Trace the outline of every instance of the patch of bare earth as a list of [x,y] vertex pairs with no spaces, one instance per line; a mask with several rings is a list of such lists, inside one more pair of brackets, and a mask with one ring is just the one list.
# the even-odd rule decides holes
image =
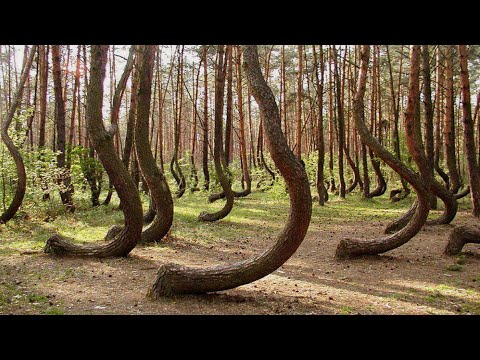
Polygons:
[[[248,258],[268,247],[275,237],[242,238],[241,234],[233,240],[217,242],[213,245],[203,245],[199,242],[188,242],[171,237],[156,246],[138,247],[126,258],[98,260],[88,259],[55,258],[41,253],[18,254],[0,257],[0,285],[9,290],[12,297],[1,302],[0,314],[30,314],[55,313],[55,309],[64,314],[459,314],[480,313],[480,246],[471,244],[466,246],[463,260],[456,272],[446,269],[457,262],[457,257],[446,257],[442,253],[453,225],[426,227],[414,238],[403,246],[384,255],[350,260],[334,260],[336,245],[344,237],[372,238],[382,235],[386,221],[347,223],[341,226],[317,223],[313,217],[308,234],[298,251],[284,266],[261,280],[235,289],[201,296],[182,296],[152,301],[146,297],[147,289],[154,282],[159,265],[169,262],[201,267]],[[474,224],[475,220],[467,213],[458,213],[454,225]],[[30,294],[40,295],[39,300]]]

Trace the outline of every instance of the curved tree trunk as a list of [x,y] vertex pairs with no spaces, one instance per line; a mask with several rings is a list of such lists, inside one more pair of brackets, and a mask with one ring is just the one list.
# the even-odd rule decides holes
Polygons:
[[385,179],[381,171],[380,165],[380,161],[376,159],[375,158],[374,152],[370,149],[368,150],[372,166],[374,170],[376,177],[377,182],[377,186],[373,191],[369,192],[368,197],[368,198],[372,198],[377,197],[383,195],[386,191],[387,187]]
[[417,107],[419,106],[419,58],[420,50],[419,46],[413,46],[411,50],[411,67],[409,85],[409,93],[405,117],[406,127],[407,144],[411,154],[421,170],[422,178],[405,166],[402,162],[381,146],[369,131],[364,122],[364,109],[363,98],[365,90],[369,55],[369,46],[364,46],[361,55],[361,66],[358,87],[354,102],[354,116],[357,127],[363,142],[369,146],[376,154],[402,177],[413,186],[417,194],[418,206],[414,215],[409,223],[400,231],[392,235],[369,240],[347,239],[342,239],[336,250],[336,258],[346,258],[364,255],[370,255],[382,253],[398,247],[404,244],[419,232],[428,217],[429,207],[428,189],[423,179],[429,180],[428,165],[421,147],[420,127],[416,120]]
[[[432,195],[440,198],[444,204],[444,210],[442,215],[436,219],[426,221],[426,225],[434,225],[447,224],[451,223],[457,214],[458,206],[456,195],[453,194],[445,187],[435,179],[433,178],[431,185],[431,193]],[[415,212],[418,205],[417,201],[415,201],[407,212],[405,213],[399,218],[387,225],[385,232],[387,234],[393,233],[403,228],[410,220]]]
[[122,208],[125,218],[125,228],[109,243],[102,245],[82,245],[74,244],[56,235],[48,239],[45,248],[45,252],[55,255],[104,257],[121,256],[127,256],[140,240],[142,228],[142,207],[140,197],[128,172],[116,153],[113,142],[113,133],[106,130],[102,121],[103,87],[108,49],[108,45],[91,45],[91,65],[87,96],[87,129],[92,143],[99,156],[104,167],[114,185],[122,204]]
[[470,193],[470,186],[468,186],[465,190],[456,194],[454,194],[455,199],[459,200],[460,199],[466,196]]
[[15,163],[17,178],[17,187],[13,198],[9,206],[0,217],[0,223],[5,223],[13,218],[13,217],[17,212],[23,201],[26,189],[26,173],[24,163],[21,155],[8,133],[8,129],[10,126],[23,94],[24,88],[35,54],[37,51],[37,46],[33,45],[27,60],[24,64],[20,81],[18,85],[17,92],[14,97],[7,114],[2,124],[1,131],[1,137],[12,157]]
[[268,146],[273,160],[283,176],[290,190],[290,196],[291,206],[288,221],[276,242],[271,248],[251,259],[229,265],[223,265],[201,269],[196,269],[170,264],[162,266],[158,272],[157,280],[149,290],[149,296],[155,298],[181,293],[204,293],[229,289],[255,281],[273,272],[288,260],[295,252],[305,237],[310,222],[312,210],[312,203],[309,183],[305,170],[290,149],[281,128],[281,121],[277,105],[273,94],[262,75],[255,46],[244,46],[244,65],[250,87],[263,115]]
[[149,140],[149,124],[151,96],[151,90],[156,46],[152,45],[142,46],[142,58],[141,62],[138,95],[137,117],[135,127],[135,142],[136,152],[143,177],[147,183],[152,199],[153,205],[156,211],[156,215],[152,222],[142,233],[141,242],[150,242],[159,241],[167,234],[171,227],[173,220],[174,206],[170,190],[168,184],[164,175],[158,167],[151,151]]
[[449,239],[444,251],[444,255],[449,255],[451,256],[460,254],[464,246],[468,243],[480,243],[480,231],[479,229],[466,226],[460,226],[455,228],[450,235]]
[[[117,128],[117,142],[118,140],[118,131],[119,114],[123,95],[126,88],[127,82],[129,78],[133,68],[135,49],[135,45],[132,45],[129,50],[129,54],[124,70],[118,83],[116,87],[112,102],[111,117],[111,124]],[[110,202],[113,194],[113,183],[109,180],[108,192],[106,198],[102,204],[107,206]]]
[[218,179],[226,196],[227,200],[223,208],[217,212],[211,213],[202,212],[199,216],[199,220],[204,221],[217,221],[227,216],[233,207],[234,199],[234,195],[229,180],[226,175],[222,165],[223,143],[223,118],[225,75],[223,68],[224,46],[222,45],[218,45],[218,61],[215,92],[215,130],[214,134],[215,138],[214,151],[214,161],[216,173]]

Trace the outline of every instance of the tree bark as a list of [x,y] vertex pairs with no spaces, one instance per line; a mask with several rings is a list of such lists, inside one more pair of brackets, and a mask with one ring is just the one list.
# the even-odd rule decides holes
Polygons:
[[225,74],[223,70],[224,46],[219,44],[217,50],[218,58],[218,62],[216,78],[215,97],[215,130],[214,134],[215,138],[214,151],[214,163],[217,177],[226,196],[227,201],[222,209],[214,213],[202,212],[199,216],[199,220],[211,222],[222,219],[228,215],[233,207],[234,199],[234,195],[229,180],[225,174],[222,162],[223,148],[223,116],[224,98]]
[[[325,151],[325,146],[323,122],[323,103],[324,81],[324,75],[325,67],[323,50],[323,46],[320,46],[320,70],[319,67],[315,45],[313,45],[313,49],[315,73],[315,77],[317,96],[317,101],[319,109],[319,114],[317,126],[317,138],[318,158],[317,163],[316,184],[318,195],[318,201],[320,206],[323,206],[328,199],[328,193],[325,184],[324,173]],[[320,80],[319,77],[319,72],[320,74]]]
[[222,265],[201,269],[184,267],[172,264],[165,265],[160,268],[157,279],[149,290],[149,297],[156,298],[182,293],[204,293],[229,289],[258,280],[276,270],[293,255],[305,237],[311,218],[312,206],[310,189],[306,172],[298,160],[289,148],[281,127],[281,120],[274,96],[262,75],[255,46],[244,46],[244,65],[250,87],[263,115],[267,142],[273,160],[285,179],[290,190],[291,209],[287,224],[272,247],[260,254],[248,260],[228,265]]
[[455,127],[454,104],[453,73],[453,57],[452,46],[448,45],[446,48],[446,68],[445,72],[446,80],[446,97],[444,137],[445,152],[447,165],[449,173],[450,185],[450,190],[455,194],[457,193],[461,186],[460,180],[456,165],[455,136]]
[[73,213],[75,210],[72,197],[71,179],[69,171],[66,167],[66,145],[65,147],[66,137],[65,130],[66,120],[65,103],[63,97],[61,78],[60,53],[60,45],[52,45],[51,51],[52,53],[53,77],[55,100],[55,120],[57,133],[56,136],[57,151],[59,152],[57,156],[57,166],[61,172],[57,182],[61,185],[60,196],[63,204],[68,211]]
[[208,164],[208,137],[209,130],[208,117],[208,84],[207,61],[207,47],[208,46],[204,45],[202,54],[203,58],[204,74],[204,110],[203,133],[202,156],[202,166],[204,177],[204,189],[208,191],[210,184],[210,180]]
[[464,246],[468,243],[480,243],[480,231],[479,229],[466,226],[457,226],[451,233],[449,239],[446,246],[444,250],[444,254],[447,255],[452,256],[460,254]]
[[458,45],[459,52],[461,75],[462,106],[463,118],[464,139],[468,168],[472,206],[472,213],[476,218],[480,217],[480,170],[479,165],[477,162],[475,144],[475,133],[474,124],[471,111],[470,86],[467,56],[467,50],[465,45]]
[[365,255],[379,254],[396,248],[404,244],[417,234],[423,226],[428,216],[429,208],[429,202],[428,193],[429,183],[423,180],[428,178],[428,165],[419,145],[421,140],[420,125],[416,118],[416,111],[419,104],[419,58],[420,50],[419,46],[412,46],[411,53],[411,64],[409,84],[409,93],[405,117],[406,127],[407,145],[414,160],[420,168],[422,178],[416,174],[378,143],[369,131],[364,122],[364,108],[363,99],[365,90],[369,55],[369,46],[363,46],[361,57],[361,67],[357,91],[354,101],[354,116],[357,127],[363,142],[371,148],[378,156],[411,184],[417,193],[418,206],[414,215],[409,223],[400,231],[392,235],[369,240],[347,239],[342,239],[336,250],[336,258],[347,258]]
[[91,45],[91,58],[90,79],[87,92],[87,128],[91,142],[98,154],[103,165],[114,185],[122,204],[125,221],[125,228],[110,242],[103,245],[82,245],[74,244],[64,239],[60,235],[55,235],[48,239],[44,251],[53,255],[102,257],[127,256],[140,240],[142,229],[142,207],[139,195],[131,178],[116,153],[113,141],[113,133],[106,130],[102,121],[103,87],[108,49],[108,45]]
[[13,198],[10,204],[0,217],[0,224],[4,224],[13,218],[21,205],[26,191],[26,175],[25,166],[21,154],[8,134],[8,130],[11,124],[18,106],[22,98],[25,85],[35,54],[37,50],[37,46],[35,44],[30,51],[27,59],[24,63],[20,80],[18,85],[16,94],[13,96],[8,113],[2,123],[1,132],[1,137],[7,148],[15,163],[17,178],[17,187]]
[[157,166],[152,153],[148,135],[149,130],[148,126],[150,114],[151,92],[156,46],[150,45],[141,47],[142,55],[139,80],[137,114],[135,128],[135,142],[136,152],[141,170],[149,189],[156,215],[151,223],[142,233],[141,242],[158,242],[167,234],[171,227],[173,220],[174,206],[170,190],[164,174]]

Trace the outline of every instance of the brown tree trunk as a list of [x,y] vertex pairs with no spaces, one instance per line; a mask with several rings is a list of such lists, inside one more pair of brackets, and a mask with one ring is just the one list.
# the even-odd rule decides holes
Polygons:
[[[396,94],[395,92],[393,74],[391,61],[388,44],[386,48],[387,52],[387,57],[389,66],[390,82],[390,89],[393,105],[394,122],[393,143],[394,152],[397,158],[401,161],[400,141],[399,134],[399,126],[400,104],[400,88],[402,71],[403,57],[403,44],[401,48],[400,61],[398,84],[397,90]],[[406,179],[400,178],[402,185],[403,191],[403,195],[394,199],[397,201],[405,197],[410,193],[410,189],[409,189],[405,180]]]
[[446,160],[449,173],[450,183],[450,190],[455,194],[457,193],[461,186],[460,180],[456,165],[455,136],[455,127],[454,104],[453,73],[453,50],[451,44],[446,47],[446,68],[445,72],[446,80],[446,97],[444,137],[445,151]]
[[[324,173],[325,151],[325,145],[323,123],[323,102],[324,80],[325,63],[324,62],[323,46],[320,46],[320,70],[319,67],[315,45],[313,45],[314,64],[315,70],[315,76],[317,95],[317,101],[319,109],[319,113],[317,127],[317,138],[318,158],[317,162],[316,185],[317,188],[319,205],[323,206],[328,199],[328,193],[325,187]],[[319,77],[319,72],[320,74],[320,80]]]
[[17,89],[17,91],[12,100],[7,114],[2,123],[1,132],[1,137],[7,148],[15,163],[17,179],[17,187],[13,198],[10,204],[0,217],[0,224],[3,224],[12,219],[17,212],[23,201],[26,190],[26,175],[25,166],[21,154],[8,134],[8,130],[11,124],[18,106],[22,98],[25,85],[34,57],[37,50],[37,46],[33,45],[29,55],[23,66],[22,73]]
[[296,155],[299,160],[301,159],[302,151],[302,108],[303,86],[303,45],[298,45],[298,60],[299,64],[297,84],[297,105],[296,128]]
[[454,256],[460,254],[464,246],[468,243],[480,243],[480,231],[479,229],[466,226],[457,226],[451,233],[448,242],[444,250],[444,255]]
[[337,116],[338,132],[338,159],[339,181],[340,184],[339,189],[339,194],[340,198],[345,198],[346,190],[345,180],[344,175],[344,157],[345,135],[345,125],[344,118],[343,103],[341,100],[341,94],[340,77],[338,69],[338,57],[337,50],[334,45],[333,50],[334,74],[334,80],[336,85],[335,89],[336,99]]
[[274,96],[262,75],[255,46],[245,46],[244,51],[244,60],[245,68],[250,87],[263,115],[267,141],[273,160],[285,179],[290,190],[291,209],[287,224],[274,245],[263,253],[249,260],[229,265],[222,265],[203,269],[182,267],[174,264],[165,265],[160,268],[157,279],[149,291],[149,297],[156,298],[182,293],[204,293],[229,289],[258,280],[274,271],[287,261],[295,252],[300,245],[304,238],[310,222],[312,209],[311,196],[307,175],[303,167],[289,148],[281,127],[281,120]]
[[60,196],[63,204],[69,212],[75,212],[72,195],[70,171],[65,167],[66,151],[65,141],[66,142],[65,126],[66,120],[65,103],[63,97],[62,85],[61,80],[60,49],[60,45],[52,45],[52,54],[53,76],[55,100],[55,120],[57,133],[56,136],[57,151],[59,152],[57,156],[57,167],[61,170],[60,177],[57,181],[61,185]]
[[392,235],[370,240],[342,239],[336,250],[336,258],[346,258],[364,255],[370,255],[382,253],[398,247],[404,244],[419,232],[428,217],[429,207],[428,189],[429,183],[425,183],[424,179],[428,179],[428,165],[420,147],[421,138],[420,125],[417,120],[416,114],[419,103],[419,64],[420,46],[412,46],[411,53],[411,64],[409,86],[409,93],[405,117],[406,127],[407,145],[413,158],[421,170],[421,178],[389,152],[374,138],[365,125],[364,118],[364,109],[363,98],[365,90],[369,55],[369,45],[362,48],[361,65],[358,87],[354,102],[354,113],[355,121],[363,142],[369,146],[378,156],[411,184],[417,193],[418,206],[412,219],[402,230]]
[[443,170],[440,166],[441,145],[441,124],[443,123],[442,118],[443,113],[442,108],[443,104],[444,84],[444,69],[442,55],[441,51],[441,47],[442,46],[438,45],[437,54],[437,83],[436,100],[435,109],[436,117],[435,140],[434,167],[436,171],[442,178],[448,190],[450,188],[449,183],[449,177]]
[[224,52],[224,45],[218,45],[217,51],[218,57],[218,62],[216,78],[215,97],[215,128],[214,161],[216,173],[218,179],[226,196],[226,203],[222,209],[214,213],[210,213],[202,212],[199,216],[199,220],[204,221],[216,221],[222,219],[228,215],[233,207],[234,197],[229,180],[226,175],[222,164],[223,146],[223,116],[224,98],[225,74],[223,70]]
[[170,190],[164,174],[157,166],[151,150],[148,134],[149,129],[148,125],[150,114],[151,92],[156,46],[150,45],[141,47],[142,57],[140,62],[137,113],[135,129],[135,147],[138,160],[143,176],[147,183],[149,189],[156,215],[151,223],[142,233],[142,242],[158,242],[167,234],[172,224],[174,207]]
[[[118,155],[120,152],[120,148],[119,146],[120,142],[119,119],[119,114],[121,106],[123,95],[126,88],[127,82],[133,67],[135,50],[135,46],[131,45],[129,52],[129,55],[124,70],[118,83],[115,89],[112,101],[111,116],[111,126],[115,127],[115,132],[116,148]],[[111,200],[113,192],[113,184],[109,179],[109,183],[107,196],[102,205],[108,205]]]
[[468,69],[467,50],[465,45],[459,45],[459,54],[461,74],[462,107],[463,115],[464,142],[465,146],[468,168],[472,206],[472,213],[476,218],[480,217],[480,170],[479,165],[477,162],[475,144],[475,133],[474,124],[471,111],[470,89],[470,85]]
[[251,191],[251,180],[250,175],[248,170],[247,157],[246,141],[245,128],[245,123],[243,107],[243,86],[241,66],[241,47],[237,45],[236,50],[236,59],[237,81],[238,112],[239,114],[240,140],[240,151],[242,167],[243,177],[246,184],[246,189],[238,194],[236,195],[240,197],[247,196]]
[[122,256],[127,256],[141,239],[142,225],[142,207],[139,195],[126,169],[116,154],[113,139],[113,133],[106,130],[102,122],[103,85],[107,60],[108,45],[91,45],[91,59],[90,76],[87,93],[87,128],[91,142],[99,156],[102,163],[116,189],[121,202],[125,220],[125,228],[109,243],[102,245],[82,245],[74,244],[57,235],[50,237],[45,247],[45,252],[57,255],[103,257]]
[[208,136],[209,131],[208,116],[208,84],[207,61],[207,47],[208,46],[204,45],[202,54],[203,58],[204,74],[204,110],[203,133],[202,156],[202,166],[204,177],[204,189],[208,191],[210,184],[210,180],[208,164]]
[[233,146],[232,142],[233,138],[233,77],[233,48],[231,45],[227,45],[227,104],[226,113],[225,136],[225,145],[224,156],[227,166],[229,165],[232,159],[232,150]]

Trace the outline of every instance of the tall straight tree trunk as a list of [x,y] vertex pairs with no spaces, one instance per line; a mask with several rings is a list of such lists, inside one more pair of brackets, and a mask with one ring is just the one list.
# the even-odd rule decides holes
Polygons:
[[227,166],[228,166],[232,159],[232,150],[233,146],[232,142],[233,138],[233,77],[233,48],[231,45],[227,45],[227,105],[226,113],[225,136],[225,146],[224,155]]
[[75,208],[72,197],[71,180],[70,173],[66,167],[66,145],[65,147],[66,137],[65,130],[66,120],[65,104],[63,97],[61,78],[61,63],[60,45],[52,45],[52,54],[53,76],[55,100],[55,120],[57,133],[56,136],[57,145],[56,150],[59,152],[57,156],[57,167],[61,170],[61,174],[58,183],[62,186],[60,190],[60,196],[63,204],[69,212],[74,212]]
[[[319,109],[319,113],[317,127],[317,138],[318,156],[317,165],[316,184],[319,201],[319,205],[323,206],[328,199],[328,193],[325,187],[324,177],[325,145],[323,123],[323,103],[324,81],[324,75],[325,67],[323,50],[323,46],[320,44],[320,70],[319,67],[315,45],[313,45],[314,64],[315,70],[315,76],[317,95],[317,100]],[[319,72],[320,74],[320,80],[319,77]]]
[[474,124],[471,111],[470,88],[467,54],[467,49],[465,45],[458,45],[461,74],[462,110],[463,116],[464,140],[467,160],[470,186],[472,206],[472,213],[476,218],[480,217],[480,170],[479,165],[477,162],[475,144],[475,133]]
[[[389,50],[388,44],[386,48],[387,51],[387,55],[390,78],[390,90],[393,103],[394,126],[393,139],[393,143],[394,153],[401,162],[400,140],[399,135],[399,127],[400,105],[400,88],[402,71],[403,57],[403,44],[401,48],[399,71],[398,83],[397,88],[397,92],[395,93],[392,65]],[[402,177],[400,178],[402,185],[404,195],[403,197],[407,196],[411,192],[407,185],[406,181]]]
[[341,100],[341,92],[340,77],[338,67],[338,58],[337,49],[333,46],[334,75],[336,86],[336,95],[337,107],[338,139],[338,158],[339,180],[340,184],[339,191],[339,196],[345,199],[346,189],[344,174],[344,157],[345,135],[345,126],[344,117],[343,104]]
[[281,128],[281,122],[277,105],[273,94],[262,75],[255,46],[245,46],[244,51],[244,60],[245,68],[250,87],[263,115],[268,145],[274,162],[284,177],[290,190],[291,209],[287,224],[274,245],[259,255],[245,261],[232,264],[222,265],[203,269],[182,267],[178,265],[170,264],[164,265],[159,269],[157,278],[149,291],[149,297],[156,298],[181,293],[204,293],[229,289],[258,280],[276,270],[292,256],[300,245],[304,238],[310,222],[312,209],[310,189],[306,172],[301,164],[290,150]]
[[457,193],[461,186],[460,180],[456,165],[455,134],[454,98],[453,79],[453,50],[451,44],[446,47],[446,67],[445,71],[446,81],[446,94],[444,140],[446,160],[449,174],[450,184],[450,190],[455,194]]
[[[429,208],[429,201],[428,192],[430,184],[428,182],[429,166],[420,146],[421,138],[420,124],[416,115],[419,104],[419,78],[420,46],[412,46],[410,54],[411,64],[409,84],[409,93],[405,117],[407,145],[413,158],[420,170],[421,177],[408,168],[381,145],[377,141],[368,130],[364,122],[364,111],[363,96],[365,91],[369,52],[369,46],[363,46],[361,58],[361,66],[358,87],[354,102],[354,114],[358,130],[364,142],[375,151],[377,155],[410,183],[417,193],[418,207],[412,219],[402,230],[392,235],[370,240],[342,239],[336,251],[336,258],[346,258],[364,255],[380,254],[398,247],[406,243],[421,230],[428,216]],[[427,180],[426,184],[423,179]]]
[[443,113],[442,109],[443,107],[444,83],[444,71],[443,60],[441,51],[441,47],[442,46],[438,45],[437,52],[437,83],[436,100],[435,109],[436,117],[435,140],[434,167],[437,173],[441,176],[444,181],[448,190],[450,188],[449,183],[449,177],[443,170],[440,166],[440,159],[442,146],[441,139],[441,127],[443,123],[442,119]]
[[303,45],[298,45],[298,58],[299,66],[298,70],[297,89],[297,106],[296,129],[296,154],[298,159],[300,160],[302,156],[302,108],[303,86]]
[[208,164],[208,140],[209,136],[208,111],[208,84],[207,61],[207,47],[208,46],[204,45],[202,54],[203,58],[204,74],[204,110],[203,133],[202,156],[202,166],[204,177],[204,189],[208,191],[210,186],[210,180]]
[[140,240],[142,229],[142,207],[139,195],[131,178],[116,153],[113,141],[114,133],[105,129],[102,118],[103,96],[103,84],[105,77],[108,49],[108,45],[91,45],[91,56],[90,79],[87,92],[87,128],[90,140],[115,187],[123,206],[125,227],[112,241],[102,245],[76,245],[56,235],[49,238],[45,247],[45,252],[53,255],[107,257],[120,256],[127,256]]
[[[434,116],[431,91],[430,62],[429,49],[428,45],[422,45],[422,64],[423,86],[424,121],[424,139],[427,160],[429,164],[434,164],[434,144],[433,121]],[[437,209],[437,197],[431,193],[430,202],[431,209]],[[434,175],[434,166],[430,166],[430,170],[432,179]]]
[[3,224],[12,219],[17,212],[23,201],[26,190],[26,175],[25,166],[21,155],[8,133],[9,128],[15,115],[15,113],[22,98],[25,85],[38,46],[34,45],[24,63],[19,83],[15,94],[10,105],[8,112],[1,125],[1,137],[14,161],[16,170],[17,179],[17,187],[13,198],[10,204],[0,217],[0,224]]
[[71,116],[70,123],[70,128],[68,141],[67,162],[67,168],[71,169],[71,152],[74,146],[75,123],[75,119],[77,108],[77,94],[79,90],[80,80],[80,67],[81,51],[81,47],[82,46],[78,45],[77,50],[76,65],[76,69],[74,79],[72,106]]

